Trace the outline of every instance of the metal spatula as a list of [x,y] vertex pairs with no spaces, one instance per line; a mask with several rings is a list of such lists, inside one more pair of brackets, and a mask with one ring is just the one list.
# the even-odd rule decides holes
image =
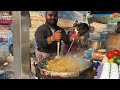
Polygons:
[[[74,42],[74,38],[67,52],[68,54]],[[76,36],[78,33],[77,28],[75,28]]]
[[68,54],[73,44],[74,40],[73,40],[67,52]]
[[60,51],[59,53],[60,49],[59,51],[60,47],[60,42],[61,41],[57,42],[57,56],[54,58],[60,58]]

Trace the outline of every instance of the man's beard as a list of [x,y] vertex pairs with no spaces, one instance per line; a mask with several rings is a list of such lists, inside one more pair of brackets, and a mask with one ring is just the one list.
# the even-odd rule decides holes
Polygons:
[[57,25],[57,21],[50,21],[46,20],[46,23],[50,25],[51,26],[56,26]]

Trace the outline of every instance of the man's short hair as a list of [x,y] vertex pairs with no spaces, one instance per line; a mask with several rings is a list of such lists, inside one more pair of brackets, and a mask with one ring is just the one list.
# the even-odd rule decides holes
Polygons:
[[[46,10],[45,15],[47,15],[48,10],[47,12]],[[54,11],[57,12],[58,15],[58,11]]]

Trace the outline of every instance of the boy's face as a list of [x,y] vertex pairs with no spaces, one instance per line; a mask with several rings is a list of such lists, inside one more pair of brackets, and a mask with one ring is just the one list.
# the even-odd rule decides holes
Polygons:
[[79,32],[80,37],[81,36],[88,32],[88,30],[86,29],[80,29]]

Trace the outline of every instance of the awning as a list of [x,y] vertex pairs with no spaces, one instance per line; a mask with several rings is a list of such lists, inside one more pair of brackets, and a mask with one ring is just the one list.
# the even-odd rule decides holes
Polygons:
[[120,11],[91,11],[91,14],[109,14],[113,13],[118,12],[120,13]]

